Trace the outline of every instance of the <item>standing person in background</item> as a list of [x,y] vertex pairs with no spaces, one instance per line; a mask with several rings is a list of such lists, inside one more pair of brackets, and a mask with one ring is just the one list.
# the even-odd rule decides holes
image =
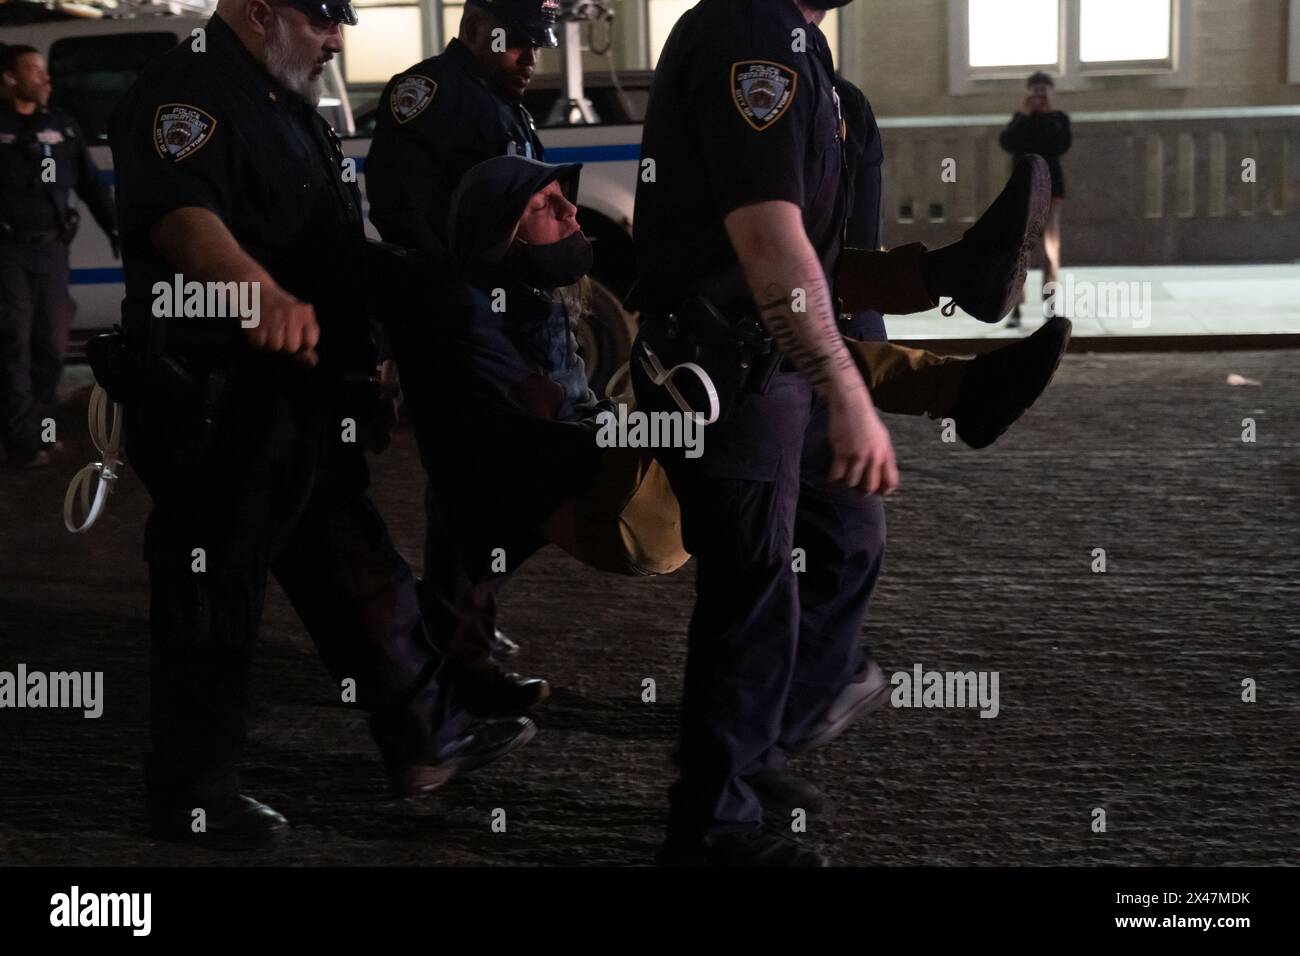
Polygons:
[[16,45],[0,49],[0,253],[0,441],[7,453],[7,464],[21,469],[49,465],[49,457],[41,437],[43,420],[53,412],[75,307],[69,292],[69,247],[81,217],[71,202],[73,192],[84,202],[118,254],[117,228],[110,190],[100,179],[80,129],[70,116],[48,105],[52,85],[45,58],[32,46]]
[[[1054,83],[1048,73],[1036,72],[1027,79],[1028,92],[1021,111],[1016,113],[1000,137],[1000,146],[1016,158],[1028,154],[1040,154],[1048,163],[1052,185],[1052,202],[1047,224],[1042,235],[1041,256],[1044,263],[1044,289],[1057,279],[1061,258],[1061,213],[1066,194],[1060,158],[1071,148],[1072,136],[1069,116],[1064,112],[1056,110],[1053,103]],[[1019,327],[1022,311],[1017,307],[1008,320],[1008,327]]]

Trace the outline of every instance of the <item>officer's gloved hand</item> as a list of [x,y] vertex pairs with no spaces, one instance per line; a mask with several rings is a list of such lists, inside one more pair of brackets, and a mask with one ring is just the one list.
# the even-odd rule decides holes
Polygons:
[[115,231],[108,234],[108,238],[112,255],[114,259],[120,261],[121,257],[120,234]]

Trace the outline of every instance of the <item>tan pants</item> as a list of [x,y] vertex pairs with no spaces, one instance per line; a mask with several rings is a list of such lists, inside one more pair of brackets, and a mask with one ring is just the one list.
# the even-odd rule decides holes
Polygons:
[[[550,541],[593,568],[614,573],[643,576],[672,573],[690,558],[682,544],[680,508],[665,473],[649,449],[606,448],[601,471],[590,492],[566,503],[538,529]],[[868,386],[878,411],[939,418],[951,409],[956,400],[966,362],[884,342],[844,340]]]

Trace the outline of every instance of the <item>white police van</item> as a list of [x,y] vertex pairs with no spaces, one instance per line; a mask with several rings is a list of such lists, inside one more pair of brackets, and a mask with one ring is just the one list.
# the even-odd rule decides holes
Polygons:
[[[618,84],[596,85],[585,91],[599,115],[613,118],[614,123],[544,127],[539,131],[550,162],[584,162],[578,217],[596,249],[591,315],[578,333],[594,387],[600,390],[612,370],[626,358],[635,331],[634,320],[619,304],[634,278],[631,227],[644,106],[648,96],[649,74],[632,74]],[[207,15],[180,6],[133,9],[128,16],[46,19],[54,15],[35,4],[4,4],[5,23],[0,23],[0,44],[27,44],[41,51],[49,62],[53,85],[52,102],[75,117],[83,129],[102,176],[112,183],[112,158],[107,142],[108,122],[115,104],[149,61],[184,40],[205,23]],[[74,327],[74,348],[92,333],[118,323],[123,293],[121,264],[114,260],[106,238],[87,215],[71,249],[71,290],[78,307]],[[347,89],[336,61],[332,61],[320,110],[342,135],[345,155],[357,158],[360,184],[364,196],[364,165],[379,87]],[[535,117],[546,117],[563,94],[556,78],[539,77],[525,100]],[[35,22],[13,23],[12,12],[18,7],[36,8],[21,19]]]

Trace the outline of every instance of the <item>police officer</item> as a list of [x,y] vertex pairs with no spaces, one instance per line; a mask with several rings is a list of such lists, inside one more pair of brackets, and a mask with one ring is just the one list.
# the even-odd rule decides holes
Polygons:
[[468,0],[457,35],[442,52],[391,78],[381,97],[373,142],[366,165],[370,218],[385,240],[444,259],[448,256],[447,226],[451,196],[466,171],[491,157],[513,154],[544,161],[544,150],[522,98],[539,64],[540,49],[556,47],[557,0]]
[[[366,168],[370,216],[384,240],[419,252],[445,272],[455,271],[449,254],[448,221],[451,197],[467,171],[484,160],[511,154],[542,161],[545,155],[532,118],[520,101],[539,64],[540,50],[558,46],[555,26],[559,7],[556,0],[468,0],[456,38],[442,52],[393,77],[381,97],[375,134]],[[461,584],[465,571],[452,559],[451,522],[440,517],[444,509],[455,509],[455,502],[436,501],[432,481],[426,490],[425,609],[430,628],[455,661],[456,678],[466,700],[486,713],[523,713],[548,697],[548,683],[512,672],[503,664],[518,648],[495,627],[495,598],[471,599]],[[506,549],[511,571],[544,543],[540,537],[511,541]],[[509,575],[495,575],[493,589],[503,586]],[[421,348],[408,338],[408,349]]]
[[0,74],[5,92],[0,102],[0,443],[7,451],[10,466],[35,467],[49,464],[48,454],[41,446],[41,422],[53,408],[75,307],[68,291],[69,265],[68,248],[80,218],[69,202],[73,191],[85,202],[117,253],[117,235],[111,195],[101,182],[78,124],[59,109],[47,107],[51,86],[45,60],[34,47],[18,45],[0,49]]
[[[828,9],[847,0],[703,0],[679,19],[660,57],[644,130],[641,164],[654,172],[638,182],[634,230],[640,274],[627,304],[643,313],[632,368],[639,406],[649,410],[673,410],[665,391],[650,380],[641,361],[649,349],[671,364],[675,351],[707,341],[720,321],[740,330],[757,317],[785,359],[732,391],[724,419],[706,429],[703,455],[693,460],[672,449],[658,452],[682,507],[684,544],[697,560],[697,601],[689,628],[679,778],[672,788],[670,822],[660,861],[817,866],[822,857],[778,831],[762,828],[763,803],[817,796],[783,770],[786,757],[831,740],[881,696],[883,679],[859,644],[863,615],[878,569],[884,529],[876,494],[888,494],[899,481],[892,446],[842,340],[838,313],[859,311],[843,259],[870,269],[910,262],[912,298],[926,307],[944,295],[986,322],[1002,318],[1023,281],[1024,240],[1042,221],[1046,183],[1040,164],[1024,166],[992,211],[955,246],[906,259],[867,251],[842,256],[843,239],[853,203],[844,158],[844,124],[829,49],[818,25]],[[761,349],[742,340],[749,369]]]
[[[154,500],[145,540],[151,587],[153,751],[146,766],[152,827],[160,837],[251,847],[277,838],[287,823],[276,811],[240,793],[237,765],[243,745],[253,646],[271,569],[306,625],[334,679],[367,708],[391,781],[401,794],[434,789],[456,773],[503,755],[536,732],[527,719],[477,723],[450,701],[419,614],[414,579],[368,499],[365,456],[348,434],[364,420],[364,398],[351,398],[347,382],[365,379],[375,360],[364,311],[366,291],[356,269],[363,240],[359,195],[348,177],[339,143],[316,110],[325,63],[341,49],[341,25],[357,22],[347,2],[222,0],[201,33],[150,64],[121,103],[111,125],[126,266],[125,336],[144,366],[126,406],[126,450]],[[191,281],[235,289],[259,305],[250,322],[187,306],[178,314],[169,302],[173,283]],[[206,811],[206,833],[192,833],[193,808]]]

